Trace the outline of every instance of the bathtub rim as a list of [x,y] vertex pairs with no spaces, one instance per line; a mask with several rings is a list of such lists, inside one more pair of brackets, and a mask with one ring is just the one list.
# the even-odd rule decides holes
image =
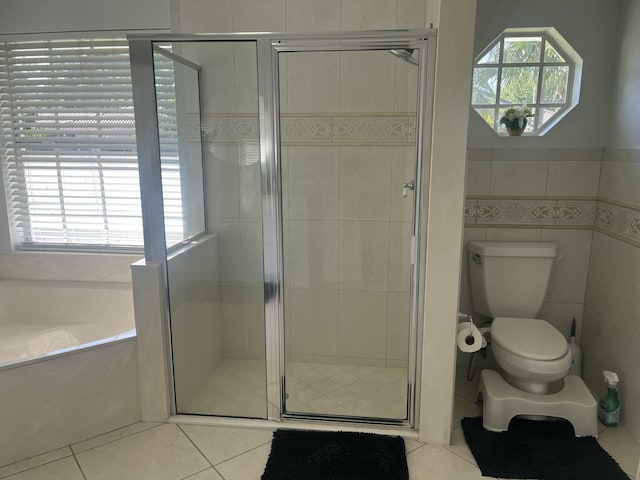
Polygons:
[[[137,336],[134,316],[133,328],[119,332],[113,335],[51,351],[29,358],[0,363],[0,372],[7,370],[45,361],[92,349],[105,347],[109,345],[129,341]],[[54,279],[30,279],[0,278],[0,289],[4,287],[31,288],[29,287],[42,288],[81,289],[114,290],[127,290],[132,291],[132,282],[101,280],[89,281]]]
[[137,336],[135,328],[115,335],[73,346],[67,347],[49,352],[36,357],[0,364],[0,372],[33,364],[68,356],[86,351],[107,347],[111,345],[122,343],[135,340]]

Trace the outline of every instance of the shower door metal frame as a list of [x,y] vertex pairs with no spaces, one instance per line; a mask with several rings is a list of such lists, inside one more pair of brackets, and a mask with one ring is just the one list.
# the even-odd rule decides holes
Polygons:
[[[436,33],[433,29],[342,32],[327,34],[247,33],[211,34],[129,34],[134,104],[136,109],[136,123],[146,264],[161,264],[164,272],[161,286],[164,296],[162,331],[165,342],[168,382],[172,390],[168,393],[172,414],[176,414],[171,362],[169,294],[160,166],[160,151],[156,110],[155,88],[153,64],[153,44],[159,42],[255,42],[257,47],[259,132],[262,197],[262,211],[266,346],[267,420],[282,422],[284,401],[282,388],[284,367],[284,311],[281,176],[279,113],[278,52],[290,51],[388,50],[410,48],[419,50],[418,101],[416,116],[416,177],[411,255],[411,293],[409,363],[408,419],[400,424],[412,428],[419,422],[416,406],[420,404],[421,345],[424,292],[424,273],[420,267],[426,248],[427,210],[430,156]],[[353,421],[360,422],[367,419],[355,417]]]
[[[419,315],[422,310],[423,292],[419,287],[423,285],[420,264],[426,246],[424,242],[426,225],[426,219],[422,213],[427,211],[426,204],[427,198],[422,199],[422,193],[428,190],[428,163],[431,141],[431,131],[425,131],[425,126],[430,124],[433,96],[433,83],[435,63],[435,35],[433,31],[388,31],[375,38],[339,35],[314,38],[276,38],[271,43],[272,78],[279,79],[279,54],[289,52],[366,51],[408,49],[419,52],[419,57],[416,106],[416,142],[414,178],[415,182],[412,223],[410,299],[410,318],[408,364],[407,418],[403,421],[348,416],[340,417],[342,421],[406,425],[412,427],[417,423],[416,407],[419,403],[419,386],[421,349],[418,341],[422,332]],[[280,378],[279,383],[279,418],[335,419],[335,416],[327,415],[289,413],[285,411],[285,350],[283,345],[271,354],[278,357]],[[270,100],[273,120],[272,135],[275,140],[272,163],[279,172],[281,167],[280,116],[280,95],[278,82],[273,82]],[[281,297],[283,290],[282,206],[280,196],[275,218],[271,219],[278,235],[277,244],[281,246],[278,250],[280,273],[278,282]],[[284,338],[284,300],[280,297],[279,326],[279,339]],[[281,175],[277,175],[276,183],[271,186],[281,192]]]

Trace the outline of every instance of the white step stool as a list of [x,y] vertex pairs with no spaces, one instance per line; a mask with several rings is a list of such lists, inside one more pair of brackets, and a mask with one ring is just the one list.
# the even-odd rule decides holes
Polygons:
[[522,391],[508,384],[496,370],[482,370],[479,389],[483,396],[483,427],[490,431],[501,432],[507,430],[510,420],[517,415],[539,415],[562,418],[572,423],[576,437],[589,436],[597,437],[598,433],[597,418],[597,403],[581,378],[571,375],[565,377],[563,389],[556,393],[541,395]]

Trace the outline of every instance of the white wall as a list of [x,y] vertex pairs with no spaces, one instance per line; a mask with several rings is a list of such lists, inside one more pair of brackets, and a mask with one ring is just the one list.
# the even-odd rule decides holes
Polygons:
[[111,0],[107,1],[91,0],[58,0],[54,1],[32,0],[3,0],[1,5],[0,24],[0,34],[5,35],[42,33],[112,30],[169,29],[169,0]]
[[[554,0],[525,1],[501,0],[479,0],[475,35],[474,56],[478,54],[507,27],[555,27],[584,60],[580,104],[543,137],[523,137],[518,140],[518,146],[573,147],[602,147],[606,142],[607,125],[617,33],[618,8],[619,0],[564,0],[560,3]],[[473,111],[470,116],[469,145],[473,147],[512,146],[509,137],[498,137],[480,117]]]
[[602,369],[616,370],[621,379],[620,389],[623,407],[622,421],[634,438],[640,442],[640,326],[640,192],[640,140],[637,135],[640,113],[640,0],[623,1],[620,19],[620,40],[615,75],[608,142],[603,159],[599,195],[602,200],[596,225],[589,269],[589,279],[585,301],[585,325],[583,345],[585,353],[585,378],[597,393],[603,395]]
[[[640,438],[640,376],[637,367],[640,362],[640,303],[637,292],[640,287],[640,142],[637,135],[640,111],[640,0],[606,0],[566,1],[559,10],[556,2],[508,2],[501,0],[479,0],[475,52],[479,53],[504,27],[554,25],[584,59],[583,81],[580,105],[545,136],[524,138],[498,137],[474,114],[470,122],[467,197],[466,239],[525,240],[551,240],[558,243],[564,258],[556,265],[549,294],[541,316],[548,318],[566,335],[571,316],[583,317],[579,335],[583,347],[585,380],[597,395],[605,394],[601,371],[607,369],[617,371],[621,377],[623,408],[622,422],[636,439]],[[463,268],[462,307],[471,308],[466,273]],[[560,218],[558,207],[584,213],[582,217]],[[543,211],[553,212],[548,219],[534,213]]]
[[640,56],[639,52],[640,38],[640,3],[636,0],[624,0],[625,7],[622,11],[619,28],[621,35],[618,60],[613,87],[613,92],[611,104],[611,120],[609,124],[608,146],[623,148],[640,148],[640,137],[637,133],[640,122]]

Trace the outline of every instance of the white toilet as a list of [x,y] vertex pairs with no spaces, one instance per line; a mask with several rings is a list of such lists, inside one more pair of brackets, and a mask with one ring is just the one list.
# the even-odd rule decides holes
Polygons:
[[[484,399],[483,418],[485,428],[495,431],[507,430],[509,421],[516,415],[541,415],[565,418],[573,423],[577,436],[597,436],[596,401],[579,377],[567,376],[572,364],[571,351],[564,336],[547,321],[535,318],[543,305],[553,265],[557,256],[555,244],[551,243],[473,241],[468,244],[471,291],[474,308],[478,313],[493,318],[490,330],[492,351],[501,371],[483,370],[480,388]],[[560,391],[549,394],[549,384],[564,379],[564,385]]]

